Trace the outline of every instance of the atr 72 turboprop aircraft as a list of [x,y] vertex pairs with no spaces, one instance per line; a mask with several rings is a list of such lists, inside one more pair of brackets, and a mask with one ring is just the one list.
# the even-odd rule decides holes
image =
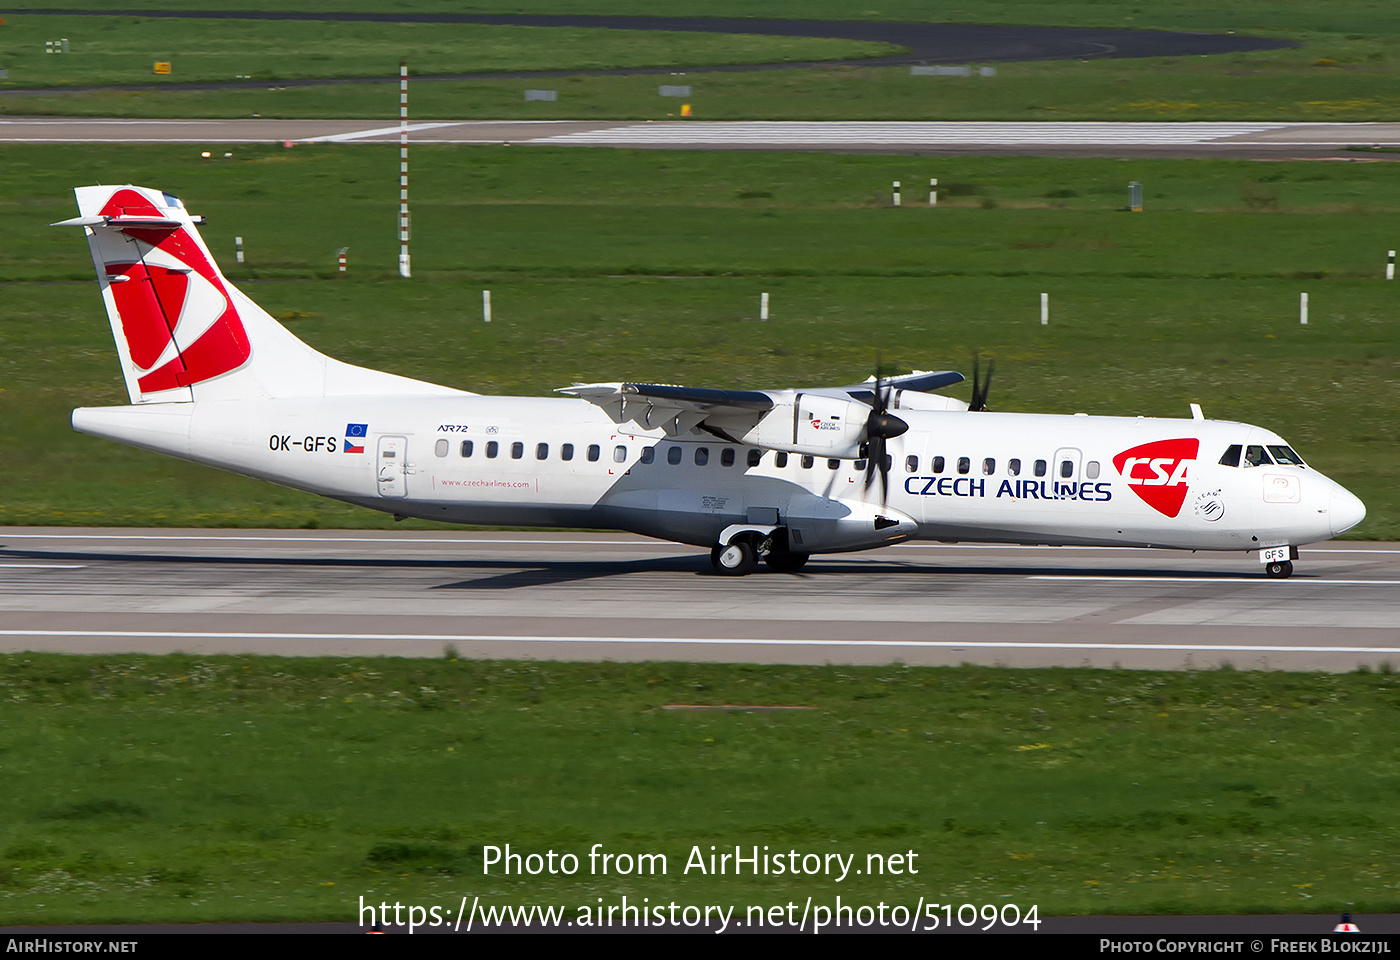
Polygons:
[[130,396],[129,406],[76,409],[71,422],[79,431],[405,517],[480,524],[609,528],[709,548],[718,573],[749,574],[760,560],[779,572],[797,570],[813,554],[863,550],[915,539],[1033,544],[1145,546],[1258,553],[1269,577],[1288,577],[1298,545],[1328,539],[1362,522],[1365,506],[1347,490],[1307,466],[1280,436],[1256,426],[1203,419],[1156,419],[985,412],[985,388],[975,380],[972,404],[930,392],[965,379],[958,372],[919,373],[837,388],[731,391],[636,383],[574,384],[559,398],[487,397],[338,362],[300,341],[224,279],[181,201],[158,190],[129,186],[76,188],[80,216],[61,223],[85,228]]

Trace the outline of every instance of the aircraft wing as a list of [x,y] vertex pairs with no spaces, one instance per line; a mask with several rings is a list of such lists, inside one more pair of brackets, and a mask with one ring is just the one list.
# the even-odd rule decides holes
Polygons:
[[[927,392],[964,381],[965,377],[956,371],[915,371],[910,374],[883,378],[880,383],[883,388],[917,392]],[[835,389],[867,402],[873,400],[876,379],[872,377],[860,384],[842,387]]]
[[774,398],[765,392],[693,388],[672,385],[627,383],[576,384],[556,391],[585,399],[601,407],[618,423],[631,420],[651,429],[672,424],[680,432],[688,431],[707,418],[754,423],[774,408]]
[[[614,423],[635,422],[645,429],[663,429],[669,437],[701,431],[735,443],[746,443],[804,454],[852,458],[861,457],[872,429],[892,429],[883,415],[885,404],[877,402],[875,378],[850,387],[765,391],[722,390],[657,384],[619,383],[578,384],[557,390],[592,402],[606,412]],[[923,395],[927,391],[962,381],[965,377],[953,371],[919,372],[880,380],[879,386],[890,406],[903,409],[966,409],[966,404],[936,395]],[[904,394],[913,394],[923,398],[914,403]],[[874,409],[883,413],[872,420]]]

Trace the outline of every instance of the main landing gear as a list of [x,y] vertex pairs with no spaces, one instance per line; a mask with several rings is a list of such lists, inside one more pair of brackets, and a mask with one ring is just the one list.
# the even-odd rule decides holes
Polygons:
[[1266,564],[1265,569],[1266,574],[1269,578],[1282,579],[1290,577],[1293,572],[1293,565],[1292,561],[1274,561]]
[[754,572],[761,558],[774,572],[796,572],[806,564],[811,555],[776,548],[773,537],[758,539],[750,537],[740,537],[729,544],[713,547],[711,553],[711,562],[717,574],[728,576],[743,576]]

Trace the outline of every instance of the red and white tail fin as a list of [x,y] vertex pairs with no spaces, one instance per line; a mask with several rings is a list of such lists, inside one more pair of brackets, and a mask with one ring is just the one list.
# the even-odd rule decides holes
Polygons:
[[307,346],[229,283],[221,273],[195,226],[202,220],[190,216],[179,199],[156,190],[128,185],[75,188],[80,217],[57,224],[85,227],[132,403],[318,396],[459,392],[442,387],[342,363]]

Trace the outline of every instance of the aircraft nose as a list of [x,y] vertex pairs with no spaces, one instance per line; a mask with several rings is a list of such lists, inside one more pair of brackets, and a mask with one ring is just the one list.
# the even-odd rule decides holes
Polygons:
[[1366,510],[1363,502],[1339,485],[1334,485],[1329,512],[1331,531],[1335,537],[1360,524],[1365,517]]

